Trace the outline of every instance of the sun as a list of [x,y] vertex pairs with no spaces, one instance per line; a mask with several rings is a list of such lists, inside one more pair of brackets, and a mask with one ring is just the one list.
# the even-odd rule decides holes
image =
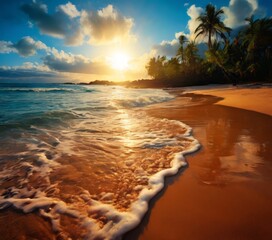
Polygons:
[[126,70],[129,66],[129,58],[128,54],[127,54],[123,52],[114,52],[109,58],[109,62],[112,68],[122,71]]

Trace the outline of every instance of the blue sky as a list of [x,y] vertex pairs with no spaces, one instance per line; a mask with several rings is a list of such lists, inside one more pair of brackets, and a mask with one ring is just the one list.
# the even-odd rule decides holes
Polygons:
[[[89,81],[97,79],[120,80],[129,80],[146,77],[145,65],[150,57],[157,55],[173,56],[178,46],[177,38],[181,34],[185,34],[190,40],[194,39],[194,30],[197,25],[196,19],[210,1],[150,0],[121,0],[117,1],[99,0],[76,0],[72,1],[56,0],[52,1],[48,0],[13,0],[1,2],[0,15],[0,81],[16,80],[25,81]],[[244,18],[253,14],[257,17],[270,17],[272,9],[271,0],[219,0],[210,2],[218,8],[223,8],[225,13],[223,20],[226,25],[234,29],[244,25]]]

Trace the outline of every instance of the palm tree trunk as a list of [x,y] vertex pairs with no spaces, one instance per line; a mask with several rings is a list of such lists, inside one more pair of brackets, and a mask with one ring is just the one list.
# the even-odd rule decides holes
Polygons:
[[211,34],[212,36],[211,31],[212,30],[209,30],[208,37],[208,48],[211,49],[212,45],[211,36],[212,38]]

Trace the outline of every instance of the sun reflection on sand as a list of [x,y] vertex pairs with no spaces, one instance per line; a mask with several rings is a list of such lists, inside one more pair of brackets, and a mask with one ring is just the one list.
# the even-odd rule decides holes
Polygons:
[[255,177],[259,175],[260,174],[257,170],[256,172],[256,167],[263,162],[262,158],[258,156],[259,148],[260,150],[260,145],[253,140],[251,136],[247,135],[240,135],[238,140],[236,144],[234,146],[234,155],[228,156],[224,156],[220,157],[221,167],[221,169],[224,169],[226,175],[234,175],[241,180],[245,179],[246,180],[247,179],[247,175],[255,176]]

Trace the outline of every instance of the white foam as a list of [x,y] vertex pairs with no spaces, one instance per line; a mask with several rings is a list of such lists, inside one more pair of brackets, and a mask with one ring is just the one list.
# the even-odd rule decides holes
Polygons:
[[[119,239],[123,234],[137,226],[140,222],[144,215],[148,209],[148,203],[157,193],[163,189],[164,185],[164,177],[176,174],[180,168],[187,165],[184,155],[197,151],[201,147],[197,140],[189,136],[191,129],[186,125],[182,123],[176,122],[183,127],[186,127],[187,131],[184,135],[192,141],[191,148],[179,153],[176,153],[174,158],[171,163],[171,167],[163,170],[155,174],[149,178],[149,186],[141,191],[137,199],[131,206],[129,212],[121,212],[116,210],[112,205],[90,200],[92,203],[91,211],[103,213],[103,216],[105,216],[110,220],[102,229],[98,228],[93,220],[89,219],[85,219],[86,223],[85,224],[90,230],[89,234],[88,239],[94,239],[98,238],[107,239]],[[143,187],[141,186],[137,186],[134,188],[140,189]]]
[[43,92],[76,92],[76,90],[75,89],[63,88],[2,88],[0,91],[3,92],[34,92],[38,93]]
[[[63,214],[77,218],[88,231],[86,239],[118,239],[126,232],[132,229],[138,225],[148,209],[148,203],[164,186],[164,177],[176,174],[181,167],[186,166],[184,155],[197,150],[200,145],[191,135],[191,128],[181,122],[167,119],[153,119],[139,112],[135,113],[127,109],[123,109],[115,118],[111,115],[103,122],[98,118],[93,119],[98,122],[91,122],[91,126],[98,126],[97,129],[101,128],[105,129],[105,133],[95,135],[95,132],[86,132],[86,139],[91,146],[94,142],[96,147],[104,148],[99,142],[105,143],[110,139],[115,142],[121,142],[122,147],[127,147],[128,151],[135,152],[139,149],[144,149],[156,152],[160,148],[179,145],[182,145],[182,137],[189,141],[190,148],[178,153],[174,155],[169,168],[161,170],[164,167],[159,164],[157,165],[158,172],[150,176],[147,173],[149,169],[145,169],[141,166],[135,166],[134,170],[135,178],[148,182],[146,187],[143,182],[137,182],[134,189],[137,193],[140,192],[136,200],[132,203],[127,211],[123,211],[119,210],[113,206],[114,193],[110,192],[97,193],[96,196],[92,195],[86,190],[80,195],[76,201],[67,203],[57,197],[48,197],[50,192],[54,191],[58,192],[58,184],[52,185],[49,177],[53,170],[62,166],[55,160],[59,154],[64,153],[67,155],[88,156],[86,153],[80,152],[85,150],[75,150],[75,146],[78,141],[82,141],[79,137],[78,126],[69,128],[58,133],[62,136],[61,140],[51,135],[46,135],[54,142],[58,142],[57,146],[43,142],[43,145],[38,138],[28,142],[28,148],[30,152],[36,158],[31,162],[23,162],[20,166],[28,169],[28,177],[34,172],[46,180],[46,187],[31,188],[12,188],[0,198],[0,210],[12,206],[26,213],[38,210],[41,216],[48,218],[51,222],[53,230],[61,232],[60,215]],[[161,90],[157,94],[154,90],[154,94],[138,98],[118,97],[112,98],[114,103],[120,108],[127,108],[136,107],[169,100],[174,97],[166,95],[160,96]],[[102,227],[92,215],[98,213],[106,218],[107,222]],[[174,138],[167,134],[174,129],[167,131],[163,128],[171,125],[175,130],[179,128],[181,134],[176,134]],[[134,160],[128,159],[123,162],[127,168],[134,167]],[[12,171],[6,170],[3,172],[5,177],[12,175]],[[84,122],[79,126],[88,129],[89,125]],[[45,152],[49,152],[53,155],[53,159],[47,157]],[[26,178],[21,180],[22,184],[27,185],[28,179]],[[129,183],[129,178],[124,176],[123,181]],[[88,209],[87,212],[80,207],[83,205]],[[125,197],[129,198],[130,196],[127,192]],[[178,149],[183,149],[182,146]],[[79,201],[82,205],[78,204]]]
[[[155,174],[149,178],[149,184],[148,188],[144,188],[140,193],[137,200],[131,205],[129,212],[120,212],[115,209],[112,205],[106,204],[91,200],[92,202],[92,206],[91,211],[103,213],[110,221],[101,229],[98,228],[92,220],[85,220],[90,230],[89,234],[88,239],[92,239],[101,238],[106,240],[114,239],[118,239],[125,233],[137,226],[140,222],[144,215],[148,209],[148,202],[159,192],[163,189],[164,185],[164,178],[167,176],[175,175],[181,167],[188,165],[184,156],[187,154],[197,151],[200,147],[200,143],[192,137],[189,137],[192,142],[192,147],[189,149],[179,153],[175,154],[175,156],[171,163],[171,168],[165,169]],[[192,130],[187,126],[187,134]],[[136,186],[137,188],[141,188],[141,186]],[[181,123],[184,128],[185,125]]]
[[163,102],[171,100],[175,97],[172,96],[170,95],[168,96],[149,96],[134,98],[120,99],[116,99],[112,101],[113,106],[120,108],[128,108],[141,107],[149,105]]

